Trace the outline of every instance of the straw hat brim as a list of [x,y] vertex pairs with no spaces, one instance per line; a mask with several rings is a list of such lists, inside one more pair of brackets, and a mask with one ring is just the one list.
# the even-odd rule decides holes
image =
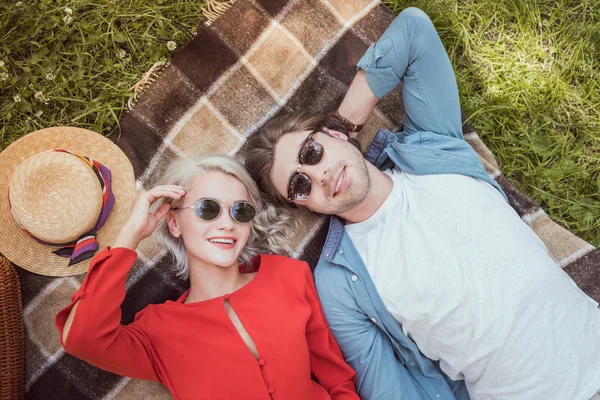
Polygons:
[[106,246],[111,246],[130,215],[136,194],[134,173],[129,159],[113,142],[99,134],[82,128],[66,127],[54,127],[36,131],[17,140],[0,153],[0,253],[17,265],[24,269],[38,274],[50,276],[67,276],[85,273],[89,266],[91,258],[68,267],[69,260],[52,253],[57,247],[43,245],[28,236],[14,221],[8,203],[8,184],[13,171],[23,162],[32,156],[44,151],[57,148],[64,149],[92,158],[109,168],[112,174],[112,188],[115,198],[115,206],[106,222],[97,233],[97,239],[100,245],[99,251]]

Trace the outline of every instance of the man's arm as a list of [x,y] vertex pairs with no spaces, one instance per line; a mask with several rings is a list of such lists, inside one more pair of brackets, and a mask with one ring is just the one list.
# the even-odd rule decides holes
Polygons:
[[317,279],[317,288],[322,307],[332,332],[341,349],[346,361],[356,372],[356,385],[359,396],[364,400],[389,399],[410,400],[426,398],[416,382],[412,378],[405,366],[396,356],[390,341],[383,331],[376,326],[359,308],[355,301],[351,304],[347,304],[347,296],[336,296],[330,293],[327,282],[320,284]]
[[[377,103],[378,99],[370,88],[367,81],[365,71],[361,69],[357,73],[343,100],[338,109],[338,113],[352,123],[356,125],[363,125],[370,115]],[[352,132],[350,136],[356,138],[357,134]]]
[[369,47],[357,65],[360,69],[355,78],[339,109],[340,115],[355,124],[361,124],[365,122],[379,98],[398,86],[402,81],[402,96],[406,117],[404,121],[404,132],[408,135],[418,132],[430,132],[463,139],[460,103],[455,75],[448,56],[433,24],[427,14],[417,8],[409,7],[402,11],[389,26],[378,40]]

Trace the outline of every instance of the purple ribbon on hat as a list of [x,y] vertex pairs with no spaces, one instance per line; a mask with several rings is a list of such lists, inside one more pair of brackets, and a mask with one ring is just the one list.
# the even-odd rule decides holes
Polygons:
[[92,168],[100,183],[102,191],[102,205],[100,214],[97,222],[93,229],[80,236],[76,241],[60,244],[48,243],[37,238],[32,234],[21,226],[24,232],[41,244],[52,246],[62,246],[53,253],[61,257],[70,259],[69,266],[73,265],[92,257],[99,248],[99,244],[96,238],[97,231],[103,226],[114,206],[115,200],[112,190],[112,180],[111,171],[106,167],[97,161],[87,157],[62,149],[54,149],[54,151],[71,154],[79,158]]

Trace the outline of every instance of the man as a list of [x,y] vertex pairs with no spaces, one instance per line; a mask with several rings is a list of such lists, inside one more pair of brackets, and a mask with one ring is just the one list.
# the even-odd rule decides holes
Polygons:
[[[452,68],[432,22],[421,10],[410,8],[403,11],[358,63],[359,70],[335,116],[337,126],[319,116],[302,113],[274,120],[248,141],[246,165],[269,199],[284,205],[287,201],[332,216],[328,237],[314,275],[321,301],[332,330],[348,362],[356,369],[359,394],[365,399],[438,399],[465,398],[484,399],[590,399],[600,388],[600,311],[597,303],[585,295],[548,255],[546,247],[509,205],[499,185],[488,176],[473,149],[463,140],[458,92]],[[364,159],[358,149],[348,142],[343,130],[355,131],[365,122],[379,99],[401,82],[406,115],[403,133],[396,134],[380,129]]]

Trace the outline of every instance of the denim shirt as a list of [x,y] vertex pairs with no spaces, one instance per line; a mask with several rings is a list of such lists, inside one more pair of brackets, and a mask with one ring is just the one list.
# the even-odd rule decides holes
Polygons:
[[[401,326],[386,308],[376,289],[360,255],[345,230],[343,220],[333,215],[330,221],[329,232],[319,261],[314,273],[317,290],[331,329],[347,361],[357,372],[357,390],[362,399],[370,400],[401,399],[470,399],[463,381],[452,381],[439,368],[439,363],[431,360],[421,354],[415,343],[403,333]],[[428,132],[419,132],[408,135],[379,130],[366,155],[367,160],[383,171],[395,166],[411,174],[460,174],[480,179],[492,185],[507,199],[500,186],[488,175],[472,147],[464,139]]]

